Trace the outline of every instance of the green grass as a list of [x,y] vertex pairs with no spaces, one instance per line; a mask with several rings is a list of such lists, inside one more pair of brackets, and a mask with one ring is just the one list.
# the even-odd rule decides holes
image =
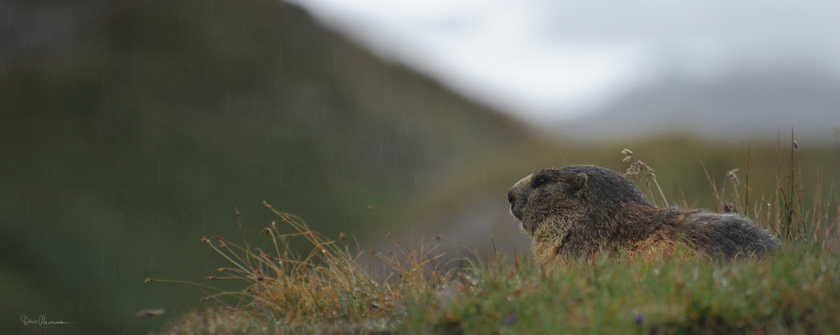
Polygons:
[[409,329],[422,333],[429,332],[490,334],[495,333],[546,333],[561,329],[569,333],[664,333],[829,332],[840,324],[831,312],[839,297],[835,289],[840,282],[837,259],[833,257],[815,257],[806,250],[796,249],[768,262],[738,262],[726,264],[678,263],[618,265],[605,261],[593,267],[574,267],[544,276],[530,263],[518,269],[505,262],[500,266],[484,266],[473,269],[468,275],[472,280],[462,281],[450,304],[437,307],[437,311],[429,312],[422,305],[410,312]]
[[[204,293],[213,304],[206,309],[182,316],[161,329],[160,334],[274,334],[279,333],[392,334],[486,334],[601,333],[701,334],[738,333],[772,334],[783,333],[831,333],[840,328],[835,309],[840,303],[840,259],[837,248],[840,236],[836,190],[823,191],[821,181],[805,194],[796,150],[792,144],[784,168],[778,167],[773,194],[758,193],[750,187],[750,157],[746,153],[744,172],[732,171],[720,186],[710,176],[708,180],[717,211],[740,211],[779,236],[785,248],[772,258],[713,262],[625,263],[604,258],[595,265],[575,264],[545,274],[528,254],[500,255],[495,253],[448,261],[437,251],[436,242],[395,242],[392,251],[374,252],[343,235],[331,239],[310,230],[300,218],[268,207],[280,219],[265,230],[267,242],[256,248],[243,238],[241,245],[217,236],[205,241],[231,264],[206,279],[242,281],[243,290],[222,290],[210,285],[187,283]],[[638,177],[643,190],[658,203],[686,204],[685,199],[666,200],[652,167],[637,159],[630,150],[624,152],[630,165],[628,175]],[[298,242],[311,245],[309,254],[293,254]]]
[[[299,311],[285,315],[242,308],[209,310],[188,315],[163,330],[163,334],[199,334],[211,329],[220,334],[321,332],[332,333],[439,333],[459,334],[524,333],[550,333],[561,328],[568,333],[829,333],[840,328],[835,309],[840,299],[840,263],[835,255],[822,254],[813,248],[799,247],[766,262],[737,262],[725,264],[689,263],[615,265],[605,261],[593,267],[577,267],[544,275],[530,261],[518,265],[503,262],[473,266],[459,272],[439,286],[431,287],[419,283],[383,288],[395,302],[377,310],[358,303],[353,313],[342,312],[340,304],[318,311]],[[338,295],[363,300],[365,294],[380,295],[380,288],[370,292],[341,288]]]

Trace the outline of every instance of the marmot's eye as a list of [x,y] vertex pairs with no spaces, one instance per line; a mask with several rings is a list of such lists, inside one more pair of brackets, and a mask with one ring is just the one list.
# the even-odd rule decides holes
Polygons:
[[548,183],[549,181],[550,180],[546,177],[542,176],[537,176],[533,181],[532,186],[533,188],[537,188]]

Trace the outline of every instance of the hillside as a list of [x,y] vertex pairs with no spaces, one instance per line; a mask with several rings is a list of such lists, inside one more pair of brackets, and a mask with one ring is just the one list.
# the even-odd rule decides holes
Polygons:
[[[527,139],[525,128],[516,122],[446,91],[438,84],[396,65],[384,63],[337,35],[321,28],[302,10],[274,0],[225,1],[188,0],[171,2],[99,1],[12,2],[0,8],[2,31],[0,79],[0,179],[0,268],[4,274],[3,314],[6,320],[17,320],[21,314],[46,315],[52,320],[75,321],[79,323],[50,329],[54,333],[120,333],[138,309],[165,308],[169,317],[196,307],[201,295],[185,288],[143,285],[148,276],[187,279],[203,278],[218,259],[207,253],[199,239],[204,236],[238,234],[235,207],[239,211],[246,235],[254,237],[273,219],[261,204],[264,199],[281,209],[302,216],[315,229],[331,235],[343,231],[363,236],[372,205],[373,226],[397,223],[418,195],[434,190],[463,171],[474,169]],[[160,321],[153,320],[131,325],[130,332],[157,327]],[[17,330],[35,332],[43,330],[29,326]]]

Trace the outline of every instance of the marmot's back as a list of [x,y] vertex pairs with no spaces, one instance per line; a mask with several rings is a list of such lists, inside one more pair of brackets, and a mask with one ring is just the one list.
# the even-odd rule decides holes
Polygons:
[[522,222],[523,229],[531,238],[533,252],[543,264],[574,259],[595,257],[603,251],[625,254],[630,258],[669,258],[680,244],[685,245],[688,257],[707,256],[717,258],[728,258],[769,253],[779,248],[780,244],[774,236],[742,216],[734,214],[716,214],[703,211],[684,211],[674,208],[659,209],[647,202],[632,182],[615,172],[600,167],[588,165],[577,165],[556,169],[545,169],[522,179],[513,186],[508,194],[512,214]]
[[698,240],[697,246],[703,246],[706,254],[715,257],[727,257],[731,258],[741,256],[759,255],[780,248],[780,243],[770,232],[758,226],[742,215],[734,214],[719,214],[701,211],[688,214],[685,219],[689,236],[685,237]]

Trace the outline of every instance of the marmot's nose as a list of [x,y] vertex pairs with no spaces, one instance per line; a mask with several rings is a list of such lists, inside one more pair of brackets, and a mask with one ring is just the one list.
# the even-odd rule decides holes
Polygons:
[[510,203],[512,204],[515,200],[512,188],[507,194],[507,198],[509,202]]

